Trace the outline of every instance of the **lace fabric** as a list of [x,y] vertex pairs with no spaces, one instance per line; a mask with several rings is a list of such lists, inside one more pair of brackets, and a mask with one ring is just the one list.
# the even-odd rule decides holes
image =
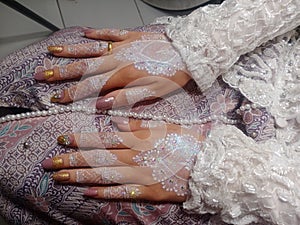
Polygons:
[[185,18],[177,18],[169,19],[170,23],[167,27],[167,34],[172,41],[172,43],[179,52],[192,76],[202,90],[207,89],[218,76],[228,71],[234,63],[238,60],[240,56],[255,49],[263,43],[291,30],[300,24],[300,2],[297,0],[249,0],[245,1],[237,0],[227,0],[221,6],[209,5],[196,10]]
[[[221,215],[223,221],[234,224],[248,224],[252,222],[282,224],[299,224],[299,191],[298,176],[299,160],[300,100],[299,95],[300,53],[299,32],[293,29],[300,25],[300,2],[291,0],[251,1],[227,0],[220,6],[206,6],[195,11],[190,15],[184,18],[167,18],[167,35],[172,39],[172,43],[180,53],[192,76],[203,91],[209,88],[216,78],[221,75],[224,81],[239,91],[252,102],[264,107],[274,116],[276,124],[276,136],[267,141],[256,142],[251,139],[232,126],[226,126],[213,130],[210,137],[206,143],[205,156],[199,154],[190,183],[192,198],[184,204],[186,208],[201,213],[209,213]],[[246,129],[251,131],[251,124]]]
[[267,222],[267,224],[300,224],[300,213],[299,209],[300,201],[299,176],[300,156],[298,152],[294,151],[294,146],[288,146],[282,141],[271,139],[263,143],[257,143],[252,139],[246,136],[234,126],[225,125],[216,129],[212,130],[210,137],[206,142],[203,153],[199,153],[197,162],[189,184],[192,192],[192,196],[184,205],[187,209],[195,211],[202,214],[205,213],[220,214],[225,222],[232,224],[249,224],[252,222]]

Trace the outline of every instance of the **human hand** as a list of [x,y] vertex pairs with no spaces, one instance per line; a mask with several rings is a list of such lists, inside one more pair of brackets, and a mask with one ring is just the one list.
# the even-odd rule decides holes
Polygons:
[[88,186],[88,188],[84,191],[84,195],[94,198],[105,199],[134,199],[154,201],[182,202],[188,197],[189,193],[187,181],[196,156],[201,149],[201,141],[203,141],[209,129],[209,123],[203,126],[182,127],[178,125],[168,124],[161,122],[157,123],[150,129],[143,125],[143,121],[121,118],[113,118],[120,131],[112,133],[92,133],[70,134],[63,135],[58,138],[59,143],[72,147],[78,147],[81,151],[60,155],[50,159],[46,159],[42,164],[45,169],[52,169],[59,170],[53,176],[54,180],[63,184],[74,184]]
[[[113,107],[117,107],[135,104],[137,102],[161,97],[183,86],[191,79],[180,57],[164,34],[105,29],[103,30],[89,30],[85,33],[87,37],[101,40],[85,44],[81,44],[64,46],[52,46],[48,48],[55,56],[64,57],[94,57],[92,58],[86,58],[68,65],[58,67],[35,74],[35,79],[51,82],[74,79],[81,79],[77,84],[54,95],[51,100],[60,103],[67,103],[90,97],[96,97],[101,96],[98,100],[96,106],[99,110],[105,110]],[[110,41],[108,43],[103,41],[104,40]]]

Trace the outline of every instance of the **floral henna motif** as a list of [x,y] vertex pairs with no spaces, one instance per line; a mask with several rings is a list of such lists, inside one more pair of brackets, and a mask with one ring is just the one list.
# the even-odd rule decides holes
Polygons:
[[106,76],[98,75],[89,78],[83,81],[83,83],[76,85],[73,86],[67,89],[69,97],[73,100],[80,99],[83,97],[91,97],[93,94],[98,96],[98,95],[101,91],[103,87],[107,82],[111,76],[112,75]]
[[142,120],[141,125],[142,128],[152,128],[159,127],[165,124],[163,123],[165,122],[161,121],[145,120]]
[[98,35],[112,35],[119,36],[123,36],[129,33],[128,32],[127,30],[111,29],[100,29],[102,30],[97,30],[96,33]]
[[70,154],[69,158],[70,166],[75,167],[83,166],[87,164],[92,167],[103,166],[122,165],[126,165],[118,160],[117,156],[109,151],[105,150],[98,150],[96,151],[87,151],[85,152],[83,151],[79,153],[74,154]]
[[186,69],[181,59],[179,54],[175,51],[169,42],[164,40],[142,40],[131,43],[130,47],[121,49],[120,51],[116,53],[115,58],[120,61],[127,62],[129,61],[134,63],[135,68],[139,70],[146,70],[149,74],[154,75],[173,76],[177,71]]
[[185,171],[189,171],[193,165],[195,156],[201,148],[201,144],[197,139],[192,136],[188,135],[168,134],[166,138],[158,141],[155,145],[154,149],[140,153],[132,159],[139,165],[152,168],[152,175],[155,180],[161,183],[164,189],[168,191],[173,191],[180,196],[187,195],[188,191],[186,185],[188,180],[181,175]]
[[92,74],[96,72],[97,72],[97,71],[102,64],[103,64],[104,60],[103,58],[99,58],[95,59],[89,59],[85,60],[85,61],[87,65],[87,71],[86,69],[85,74]]
[[125,92],[126,98],[129,105],[132,105],[136,103],[144,100],[150,97],[154,97],[155,96],[155,92],[146,88],[133,88],[135,89],[130,89],[126,91]]
[[122,178],[123,177],[121,173],[114,169],[103,167],[105,168],[99,168],[91,170],[84,170],[84,169],[76,171],[76,182],[78,183],[82,183],[101,184],[109,184],[118,183]]
[[85,61],[80,61],[82,62],[78,62],[59,67],[59,73],[61,78],[65,79],[69,79],[76,78],[79,76],[81,76],[86,73],[88,67]]
[[82,44],[72,45],[67,47],[67,51],[73,55],[75,56],[80,55],[93,55],[98,54],[105,49],[106,49],[107,45],[108,44],[104,42],[100,42],[96,41],[94,42]]
[[104,133],[91,133],[83,134],[81,135],[79,140],[77,140],[78,144],[78,146],[87,147],[109,148],[114,148],[116,147],[124,141],[119,136],[112,132],[110,133],[102,132]]
[[107,199],[133,199],[141,195],[141,190],[140,192],[139,186],[135,185],[126,185],[122,186],[112,186],[105,188],[104,193],[104,198]]

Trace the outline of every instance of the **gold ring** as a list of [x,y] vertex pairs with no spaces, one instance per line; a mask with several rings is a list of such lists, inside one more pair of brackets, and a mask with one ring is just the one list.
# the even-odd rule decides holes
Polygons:
[[112,47],[112,42],[110,41],[109,40],[107,50],[110,55],[112,53],[113,45]]

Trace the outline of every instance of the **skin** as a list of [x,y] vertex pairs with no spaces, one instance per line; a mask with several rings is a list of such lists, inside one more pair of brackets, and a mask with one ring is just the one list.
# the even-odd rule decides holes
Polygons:
[[[106,135],[108,134],[85,134],[92,140],[85,142],[90,144],[83,146],[78,142],[83,134],[64,134],[69,138],[70,142],[69,147],[79,148],[78,152],[59,155],[50,159],[46,159],[43,163],[44,168],[48,170],[57,170],[52,177],[58,182],[65,184],[73,184],[78,182],[78,172],[88,176],[83,176],[79,183],[91,186],[83,192],[87,196],[100,199],[107,198],[129,198],[154,201],[183,202],[188,196],[178,196],[174,191],[168,191],[163,188],[161,183],[153,181],[152,173],[152,169],[139,166],[133,159],[137,155],[142,151],[147,151],[153,149],[157,140],[165,138],[169,134],[186,134],[191,135],[200,142],[204,140],[205,135],[200,135],[198,131],[202,128],[204,134],[209,128],[209,124],[201,128],[195,126],[191,128],[187,129],[179,125],[162,123],[162,124],[154,128],[149,129],[141,126],[142,121],[130,119],[113,119],[115,125],[119,128],[119,132],[113,133],[109,135],[120,137],[120,142],[115,145],[103,146],[99,149],[97,142],[93,142],[95,135]],[[161,97],[183,87],[191,78],[186,70],[179,70],[172,76],[164,76],[163,74],[154,76],[143,70],[138,70],[131,64],[121,67],[117,62],[113,62],[114,50],[127,46],[131,43],[140,39],[145,35],[151,36],[156,34],[141,32],[126,32],[122,34],[117,30],[94,30],[92,29],[85,32],[85,36],[92,39],[112,42],[112,52],[108,52],[108,48],[99,49],[99,51],[88,51],[90,45],[84,46],[54,46],[48,47],[52,54],[58,57],[72,57],[83,58],[89,57],[92,63],[100,63],[100,59],[102,64],[94,71],[85,72],[88,64],[84,60],[67,65],[64,69],[65,73],[63,77],[58,66],[54,69],[35,75],[36,79],[42,82],[55,82],[63,80],[80,80],[75,87],[63,90],[59,96],[52,98],[53,102],[66,104],[89,96],[90,93],[80,93],[80,88],[90,84],[85,77],[90,75],[103,76],[109,72],[110,76],[99,92],[98,104],[95,106],[99,109],[108,109],[128,105],[128,101],[126,98],[126,91],[136,88],[146,88],[157,94],[151,98]],[[80,148],[89,148],[91,157],[99,151],[106,151],[114,155],[118,159],[113,164],[107,165],[91,165],[88,161],[86,155],[82,155]],[[122,175],[118,182],[111,181],[113,186],[104,186],[101,182],[101,173],[97,180],[97,174],[104,168],[109,171],[116,171]],[[189,171],[180,168],[176,175],[181,177],[187,181],[189,177]],[[127,195],[106,195],[107,191],[112,192],[122,189],[128,191]],[[73,99],[70,93],[72,88],[76,88],[80,94],[78,98]],[[73,165],[70,161],[71,157],[76,158],[77,165]],[[74,48],[83,49],[83,51],[69,51]]]

